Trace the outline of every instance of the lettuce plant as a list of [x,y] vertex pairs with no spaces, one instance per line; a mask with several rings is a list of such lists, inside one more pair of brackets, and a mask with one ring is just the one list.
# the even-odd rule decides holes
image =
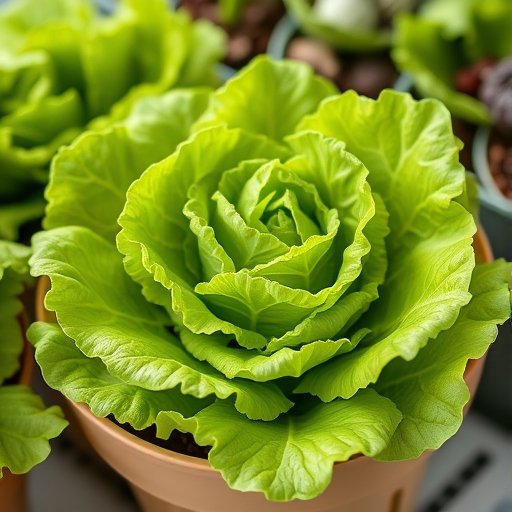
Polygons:
[[29,248],[12,243],[0,241],[0,479],[2,475],[2,469],[6,467],[13,473],[24,473],[46,458],[50,449],[48,441],[60,434],[67,423],[62,417],[61,410],[55,407],[46,410],[41,400],[26,387],[18,384],[16,376],[19,370],[23,347],[23,337],[18,316],[22,310],[22,305],[18,297],[22,293],[24,286],[30,278],[28,271]]
[[456,90],[455,83],[457,71],[486,57],[500,59],[512,54],[512,33],[510,29],[512,17],[512,3],[507,0],[491,0],[484,2],[476,0],[429,0],[422,7],[418,15],[404,14],[397,19],[397,34],[392,55],[397,67],[411,75],[416,89],[423,96],[436,98],[442,101],[454,115],[471,122],[479,124],[489,124],[491,119],[487,106],[477,98]]
[[0,180],[0,237],[16,240],[18,225],[42,215],[44,204],[40,191],[47,179],[49,160],[61,145],[69,142],[88,126],[101,126],[124,117],[134,102],[142,96],[161,93],[175,86],[212,85],[215,81],[214,64],[223,54],[224,38],[222,32],[205,22],[192,23],[184,13],[170,13],[165,0],[119,0],[116,11],[110,16],[102,16],[95,11],[93,0],[14,0],[0,7]]
[[[386,0],[355,1],[336,15],[336,0],[332,1],[333,17],[325,19],[319,16],[315,9],[315,3],[308,0],[284,0],[289,12],[301,29],[307,34],[325,41],[334,48],[341,51],[358,52],[373,52],[389,48],[392,42],[392,28],[379,26],[378,17],[386,13],[391,20],[397,10],[411,10],[414,5],[414,1],[408,0],[392,1]],[[364,27],[362,20],[367,21]],[[348,22],[349,18],[354,20]]]
[[330,482],[333,463],[360,453],[384,461],[413,458],[439,446],[458,429],[469,393],[462,376],[469,359],[482,357],[496,335],[496,325],[510,316],[509,283],[512,268],[508,263],[476,264],[471,242],[476,229],[466,189],[464,168],[458,162],[459,145],[452,132],[449,112],[437,100],[416,101],[406,94],[385,90],[376,101],[349,92],[337,96],[332,86],[299,63],[258,58],[218,91],[177,91],[151,100],[125,123],[101,132],[87,133],[54,159],[48,197],[47,231],[35,235],[31,274],[52,279],[45,306],[56,313],[57,324],[35,323],[28,332],[47,383],[74,401],[87,403],[95,415],[112,417],[139,430],[156,424],[159,437],[168,438],[173,429],[191,433],[199,445],[210,446],[209,461],[235,490],[263,492],[269,500],[311,499],[320,494]]

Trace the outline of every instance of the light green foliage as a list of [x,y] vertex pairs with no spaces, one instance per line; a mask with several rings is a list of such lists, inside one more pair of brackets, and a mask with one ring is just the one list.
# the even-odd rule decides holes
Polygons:
[[[375,28],[356,26],[351,27],[331,23],[318,17],[313,4],[308,0],[284,0],[289,13],[297,23],[302,32],[326,42],[337,50],[352,52],[371,52],[380,51],[391,46],[393,33],[391,28]],[[361,10],[370,9],[378,10],[377,2],[364,2]],[[371,14],[377,19],[378,13],[366,13],[365,19],[369,19]]]
[[18,297],[22,292],[29,278],[28,260],[31,253],[28,247],[0,240],[0,386],[5,379],[13,376],[19,368],[21,354],[23,347],[23,336],[18,316],[22,311],[23,307]]
[[[87,403],[96,415],[114,417],[139,429],[155,424],[161,437],[167,438],[175,428],[192,434],[199,445],[210,446],[209,461],[235,490],[263,492],[269,500],[311,499],[320,494],[330,482],[333,463],[361,454],[385,460],[408,459],[438,446],[457,430],[469,395],[462,376],[468,359],[480,357],[494,339],[497,325],[510,315],[509,281],[512,267],[504,262],[477,266],[472,248],[474,200],[458,160],[459,145],[452,132],[449,111],[435,100],[415,101],[408,95],[389,91],[374,101],[351,92],[333,97],[331,88],[300,64],[259,58],[218,91],[175,92],[149,101],[125,123],[107,131],[87,133],[56,158],[47,195],[50,201],[46,225],[50,230],[34,237],[33,276],[50,275],[46,306],[56,313],[58,325],[35,324],[28,332],[47,382],[73,400]],[[99,168],[109,168],[103,180]]]
[[49,440],[58,436],[67,425],[59,408],[53,407],[46,409],[40,398],[24,386],[9,385],[0,387],[0,479],[2,475],[2,468],[6,467],[13,473],[18,474],[27,472],[35,465],[45,460],[50,451]]
[[392,55],[397,66],[412,76],[416,88],[424,97],[433,97],[442,101],[455,116],[477,124],[486,124],[490,122],[490,117],[487,107],[477,99],[455,89],[455,78],[457,70],[472,64],[485,57],[500,59],[512,54],[512,33],[510,29],[510,21],[512,17],[512,3],[507,0],[493,0],[482,2],[475,0],[429,0],[422,7],[417,15],[404,14],[397,19],[397,33]]
[[6,467],[13,473],[25,473],[48,456],[50,447],[47,441],[58,435],[67,424],[58,408],[45,409],[41,399],[24,386],[7,383],[7,379],[11,379],[15,382],[16,374],[20,367],[20,361],[23,349],[23,334],[19,316],[23,308],[18,296],[23,292],[24,285],[30,281],[28,261],[31,252],[28,247],[0,240],[0,479],[2,475],[2,469]]
[[[0,236],[16,240],[19,225],[41,215],[40,194],[46,179],[51,158],[61,146],[69,143],[87,127],[107,127],[127,116],[136,102],[146,96],[160,94],[172,88],[217,84],[214,66],[223,54],[225,43],[222,31],[204,22],[192,23],[185,13],[171,13],[165,0],[121,0],[112,15],[105,16],[96,12],[92,0],[20,0],[2,5],[0,11]],[[167,151],[174,149],[170,140]],[[31,201],[26,201],[30,195],[35,195]]]

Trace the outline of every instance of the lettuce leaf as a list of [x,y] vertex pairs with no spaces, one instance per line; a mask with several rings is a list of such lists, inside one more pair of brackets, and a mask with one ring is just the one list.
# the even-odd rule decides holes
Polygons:
[[[218,84],[214,65],[224,54],[225,40],[222,31],[205,22],[193,23],[185,13],[172,13],[164,0],[122,0],[111,15],[104,16],[95,11],[92,2],[65,0],[50,1],[22,0],[0,8],[0,124],[0,176],[3,182],[0,192],[0,206],[10,210],[23,201],[28,193],[40,193],[42,186],[47,180],[50,161],[60,147],[71,142],[87,128],[104,129],[128,116],[137,102],[147,96],[161,94],[173,88]],[[10,216],[10,225],[2,229],[13,239],[17,238],[19,223],[36,218],[39,211],[26,209],[23,216]],[[154,157],[139,164],[142,170]],[[168,151],[173,149],[171,142]]]
[[[47,229],[69,224],[91,228],[113,242],[119,229],[117,219],[123,208],[127,189],[149,164],[159,160],[174,150],[179,143],[187,137],[191,125],[205,108],[209,97],[208,89],[175,90],[161,96],[141,99],[124,122],[98,132],[89,132],[80,137],[70,146],[59,152],[52,164],[49,184],[45,193],[48,204],[43,226]],[[75,158],[80,153],[80,159]]]
[[67,425],[67,421],[63,417],[62,413],[58,407],[45,408],[40,398],[25,387],[9,385],[0,388],[0,479],[2,475],[2,468],[7,467],[14,475],[28,472],[32,467],[41,462],[49,455],[50,449],[49,440],[58,436]]
[[[387,447],[376,457],[381,460],[398,460],[417,457],[424,451],[437,448],[458,430],[463,418],[463,408],[470,398],[464,376],[469,360],[481,358],[497,335],[496,324],[505,322],[510,316],[510,294],[508,287],[511,280],[511,265],[501,260],[494,263],[475,266],[470,289],[473,297],[470,303],[463,308],[455,324],[422,349],[413,361],[396,360],[385,368],[375,388],[378,392],[393,401],[403,414],[403,418]],[[464,340],[454,344],[453,340]]]
[[510,32],[508,20],[512,18],[512,4],[506,0],[492,0],[488,2],[478,2],[474,0],[454,1],[431,0],[423,5],[418,15],[402,14],[397,21],[397,33],[392,55],[397,67],[412,76],[415,87],[422,96],[436,98],[442,101],[454,115],[476,124],[489,124],[491,120],[487,107],[477,99],[455,89],[455,77],[457,70],[473,63],[484,57],[504,58],[512,53],[512,36]]

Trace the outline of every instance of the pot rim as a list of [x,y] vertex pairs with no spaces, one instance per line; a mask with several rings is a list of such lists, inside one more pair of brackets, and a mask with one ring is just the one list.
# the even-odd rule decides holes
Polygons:
[[[95,428],[125,444],[129,444],[135,451],[149,455],[158,459],[164,463],[177,465],[187,469],[191,469],[213,474],[219,471],[212,467],[207,459],[203,459],[198,457],[187,455],[168,449],[161,447],[143,439],[129,432],[113,421],[103,417],[98,417],[93,414],[87,404],[74,402],[65,397],[66,401],[77,415],[87,416],[89,422],[93,424]],[[464,374],[464,378],[469,378],[473,372],[478,371],[479,365],[483,363],[484,355],[481,359],[469,359]],[[335,465],[342,464],[352,464],[369,460],[384,464],[386,462],[376,461],[370,457],[359,454],[346,461],[342,462],[336,462]],[[423,453],[431,453],[430,449]]]
[[479,187],[480,199],[484,206],[512,220],[512,201],[506,198],[502,195],[493,178],[489,167],[488,158],[488,148],[491,131],[491,127],[487,126],[480,126],[477,130],[473,139],[472,158],[474,170],[479,179],[481,186]]

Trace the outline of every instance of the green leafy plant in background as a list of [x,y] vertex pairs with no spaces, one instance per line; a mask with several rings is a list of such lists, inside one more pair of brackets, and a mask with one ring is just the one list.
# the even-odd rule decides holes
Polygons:
[[[364,52],[373,52],[389,48],[392,41],[392,30],[391,23],[387,26],[378,26],[379,10],[392,18],[397,10],[410,10],[415,6],[415,0],[356,0],[346,7],[340,15],[324,19],[315,10],[315,2],[308,0],[284,0],[288,10],[302,31],[309,35],[325,41],[338,51]],[[348,4],[346,0],[341,3]],[[335,5],[336,0],[331,1]]]
[[159,94],[173,87],[216,84],[214,66],[223,54],[225,42],[222,32],[203,21],[192,23],[185,13],[171,13],[165,0],[121,0],[112,16],[101,16],[90,0],[16,0],[0,6],[0,238],[16,239],[20,224],[42,215],[44,204],[41,191],[47,179],[49,162],[59,147],[75,138],[86,127],[100,127],[125,117],[136,100],[148,94]]
[[320,494],[330,482],[333,463],[360,453],[384,461],[412,458],[439,446],[458,430],[469,395],[463,376],[468,360],[482,356],[496,336],[496,325],[510,317],[509,281],[512,267],[503,261],[476,265],[471,241],[476,229],[468,204],[464,168],[458,163],[459,145],[452,133],[449,113],[437,100],[414,101],[409,95],[385,90],[377,101],[349,92],[341,95],[303,64],[258,58],[217,91],[176,91],[148,101],[125,122],[103,131],[86,133],[54,159],[48,191],[47,231],[35,235],[32,275],[51,277],[45,306],[56,313],[57,323],[35,323],[28,332],[47,383],[75,402],[85,402],[97,416],[110,416],[139,430],[156,424],[159,437],[167,438],[173,429],[191,433],[199,445],[211,446],[209,461],[235,490],[263,492],[269,500],[311,499]]
[[48,456],[50,448],[48,441],[61,433],[67,423],[63,418],[60,409],[54,407],[46,409],[39,397],[34,394],[25,386],[17,384],[16,376],[19,370],[24,344],[21,324],[19,318],[23,308],[18,296],[23,292],[24,286],[30,279],[28,268],[29,248],[0,240],[0,479],[2,475],[2,469],[6,467],[13,473],[25,473]]
[[502,58],[512,54],[512,33],[510,29],[510,20],[512,20],[512,3],[507,0],[491,0],[484,2],[473,0],[430,0],[424,4],[417,15],[403,14],[397,19],[397,34],[392,56],[398,68],[410,74],[413,79],[415,87],[421,95],[436,98],[442,101],[454,115],[477,124],[490,124],[490,115],[487,106],[476,98],[455,89],[456,71],[485,57]]

